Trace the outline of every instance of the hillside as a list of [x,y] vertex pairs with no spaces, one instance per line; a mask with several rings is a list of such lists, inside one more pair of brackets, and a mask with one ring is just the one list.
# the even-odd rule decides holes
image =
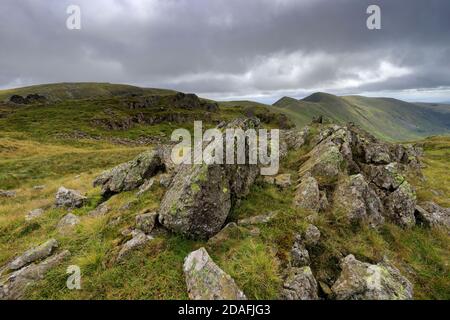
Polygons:
[[315,117],[322,115],[334,122],[340,123],[353,122],[380,138],[392,141],[412,140],[439,134],[448,134],[450,130],[450,105],[416,103],[414,104],[391,98],[372,98],[360,96],[345,96],[341,97],[324,93],[316,93],[301,100],[285,97],[274,103],[275,108],[287,114],[300,128],[308,123]]

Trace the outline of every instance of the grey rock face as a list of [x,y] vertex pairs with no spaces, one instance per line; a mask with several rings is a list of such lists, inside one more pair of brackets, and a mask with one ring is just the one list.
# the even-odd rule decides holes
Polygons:
[[142,214],[136,216],[136,228],[147,234],[148,234],[154,229],[158,215],[157,212],[151,212]]
[[190,253],[185,259],[183,269],[187,285],[189,298],[192,300],[246,300],[246,296],[244,294],[237,286],[233,279],[214,263],[204,248],[202,248]]
[[342,259],[341,264],[342,273],[332,287],[333,293],[338,300],[352,299],[353,300],[408,300],[413,298],[413,288],[411,283],[404,277],[400,274],[399,270],[387,263],[383,262],[373,265],[356,260],[352,254]]
[[450,228],[450,208],[444,208],[438,205],[433,202],[424,202],[416,206],[415,211],[415,215],[419,221],[427,226],[432,227],[445,227]]
[[58,242],[54,239],[51,239],[46,242],[38,246],[27,251],[22,255],[18,257],[9,264],[9,270],[17,270],[31,263],[44,258],[49,257],[58,246]]
[[[226,164],[218,165],[196,164],[198,165],[181,165],[169,188],[162,199],[159,211],[159,222],[172,231],[196,238],[209,238],[217,233],[223,225],[233,204],[248,193],[250,187],[254,182],[259,173],[258,165],[230,165]],[[227,128],[237,128],[246,129],[259,127],[258,119],[249,119],[239,119],[229,124]]]
[[135,189],[144,184],[146,180],[151,178],[159,172],[165,169],[164,158],[165,160],[165,150],[159,147],[158,149],[145,152],[139,155],[134,159],[126,163],[124,163],[110,170],[105,172],[94,180],[94,186],[101,186],[103,196],[108,197],[114,194]]
[[80,208],[86,203],[87,199],[86,197],[82,195],[79,191],[75,190],[67,189],[64,187],[60,187],[57,192],[56,197],[56,204],[55,202],[56,207],[69,208]]
[[69,231],[74,228],[74,227],[80,223],[80,221],[79,217],[71,213],[65,215],[59,222],[57,226],[57,230],[61,232],[64,232]]
[[283,287],[281,298],[285,300],[318,300],[318,289],[317,282],[312,273],[311,268],[307,266],[300,268],[289,268],[287,272],[287,276],[285,281]]
[[37,209],[32,210],[26,215],[25,220],[27,221],[31,221],[41,216],[44,212],[44,210],[39,208]]
[[303,177],[299,186],[297,187],[294,200],[294,205],[301,208],[311,210],[315,212],[318,212],[321,206],[320,197],[321,197],[317,180],[313,177],[309,175]]
[[51,269],[61,264],[66,257],[70,255],[69,251],[66,250],[51,256],[39,263],[33,263],[8,275],[4,278],[0,280],[0,300],[9,300],[22,299],[27,287],[38,281],[43,279],[46,273]]

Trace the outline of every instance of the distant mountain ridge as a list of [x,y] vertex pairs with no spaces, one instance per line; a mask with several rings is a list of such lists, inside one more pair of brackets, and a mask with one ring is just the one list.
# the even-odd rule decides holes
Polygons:
[[287,115],[297,126],[301,127],[307,124],[315,117],[321,115],[334,122],[340,123],[353,122],[378,137],[387,140],[413,140],[433,135],[450,134],[450,105],[433,103],[411,103],[391,98],[373,98],[361,96],[338,96],[322,92],[318,92],[299,100],[289,97],[283,97],[272,105]]

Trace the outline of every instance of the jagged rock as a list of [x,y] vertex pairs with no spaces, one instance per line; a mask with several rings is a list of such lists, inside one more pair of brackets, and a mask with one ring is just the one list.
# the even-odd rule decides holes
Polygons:
[[274,212],[270,212],[270,213],[263,215],[253,216],[251,217],[238,220],[238,225],[245,226],[250,225],[261,224],[265,224],[270,222],[278,215]]
[[148,234],[152,231],[155,226],[158,214],[156,213],[158,212],[150,212],[148,213],[140,214],[136,216],[136,228],[147,234]]
[[59,265],[66,257],[70,255],[69,251],[65,250],[46,259],[39,263],[33,263],[6,276],[5,279],[0,280],[0,300],[9,300],[22,299],[26,289],[28,287],[37,281],[42,280],[47,272],[51,269]]
[[40,208],[32,210],[25,216],[25,220],[27,221],[31,221],[41,216],[44,212],[44,210]]
[[295,195],[294,201],[294,205],[304,209],[312,210],[313,211],[318,212],[321,206],[320,197],[319,187],[317,182],[315,178],[311,176],[304,176],[301,181],[300,185],[297,188]]
[[289,268],[287,272],[287,276],[285,281],[283,285],[283,290],[281,296],[282,299],[287,300],[318,300],[318,289],[317,282],[312,273],[310,267],[306,266],[301,268]]
[[433,202],[424,202],[416,206],[415,211],[415,215],[418,221],[423,224],[430,227],[437,227],[441,226],[445,227],[450,228],[450,208],[444,208],[438,205]]
[[54,250],[58,247],[58,243],[55,239],[51,239],[46,242],[25,252],[24,254],[18,257],[11,262],[8,267],[11,270],[17,270],[31,263],[42,259],[47,257],[51,255]]
[[57,230],[60,232],[65,232],[70,230],[80,223],[80,221],[79,217],[71,213],[65,215],[59,222],[57,226]]
[[79,208],[83,206],[86,202],[87,198],[80,193],[81,192],[75,190],[67,189],[64,187],[60,187],[57,192],[56,197],[56,204],[55,202],[56,207],[73,208]]
[[[174,177],[170,187],[162,199],[159,211],[159,220],[162,225],[177,233],[196,238],[208,238],[216,234],[224,224],[231,208],[237,201],[248,193],[251,186],[259,174],[259,169],[257,165],[245,164],[241,165],[217,164],[210,165],[204,164],[195,164],[193,165],[181,165]],[[230,123],[227,128],[239,128],[244,130],[259,127],[259,120],[251,118],[238,119]]]
[[189,298],[192,300],[246,300],[246,297],[242,291],[238,288],[233,279],[215,264],[204,248],[202,248],[190,253],[185,259],[183,269],[185,276]]
[[11,190],[0,190],[0,198],[2,197],[7,198],[11,198],[16,196],[16,192]]
[[369,181],[373,183],[379,188],[390,191],[396,190],[406,179],[400,174],[398,170],[397,163],[389,163],[391,164],[378,166],[372,165],[366,165],[362,167]]
[[143,232],[138,230],[136,232],[136,230],[132,232],[132,239],[131,239],[124,244],[120,250],[116,260],[119,263],[124,261],[129,256],[132,251],[142,248],[147,242],[153,239],[153,237],[149,235],[147,235]]
[[404,227],[412,227],[415,223],[415,218],[414,214],[416,205],[416,196],[414,191],[408,182],[404,181],[398,188],[398,189],[388,195],[383,199],[385,210],[385,215],[392,221]]
[[339,277],[332,287],[332,290],[336,299],[341,300],[408,300],[413,298],[413,288],[411,283],[401,275],[398,269],[385,262],[382,262],[375,265],[358,261],[353,255],[349,255],[341,260],[341,266],[342,271]]
[[291,250],[291,265],[294,267],[299,267],[308,266],[310,263],[310,258],[308,250],[305,247],[303,243],[301,235],[297,235],[293,246]]
[[138,192],[136,194],[137,197],[141,196],[143,194],[148,191],[152,187],[154,183],[154,179],[149,179],[140,186]]
[[221,231],[214,236],[208,240],[208,245],[213,245],[213,246],[224,242],[225,241],[229,239],[235,238],[239,238],[243,233],[242,231],[236,223],[232,222],[226,225]]
[[291,175],[289,174],[279,174],[274,178],[274,182],[278,187],[282,188],[286,188],[290,186],[291,184]]
[[90,212],[89,211],[89,216],[94,217],[98,217],[106,215],[110,210],[109,206],[105,203],[102,203],[96,208]]
[[334,197],[335,209],[346,214],[350,221],[363,221],[368,223],[373,226],[377,226],[385,221],[382,215],[383,211],[383,206],[381,201],[375,192],[370,188],[362,174],[351,176],[338,184]]
[[93,181],[94,186],[101,186],[102,190],[102,194],[104,197],[108,197],[114,194],[135,189],[145,183],[145,181],[156,175],[160,171],[164,170],[164,150],[160,148],[157,149],[145,152],[140,154],[134,159],[128,162],[121,164],[110,170],[103,173]]
[[312,246],[317,245],[320,239],[321,235],[320,230],[315,226],[311,224],[309,224],[303,236],[304,242],[307,246]]

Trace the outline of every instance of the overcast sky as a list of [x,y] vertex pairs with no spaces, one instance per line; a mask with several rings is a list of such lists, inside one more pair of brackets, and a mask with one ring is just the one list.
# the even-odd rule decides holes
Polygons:
[[[148,87],[171,88],[216,99],[252,99],[271,103],[284,95],[300,98],[317,90],[338,94],[362,94],[374,96],[390,96],[413,101],[450,101],[450,1],[446,0],[328,0],[61,0],[0,0],[0,89],[35,84],[57,82],[94,81],[133,84]],[[67,30],[66,25],[66,9],[71,3],[81,7],[81,30]],[[367,8],[371,3],[381,6],[381,30],[368,30],[366,26]]]

